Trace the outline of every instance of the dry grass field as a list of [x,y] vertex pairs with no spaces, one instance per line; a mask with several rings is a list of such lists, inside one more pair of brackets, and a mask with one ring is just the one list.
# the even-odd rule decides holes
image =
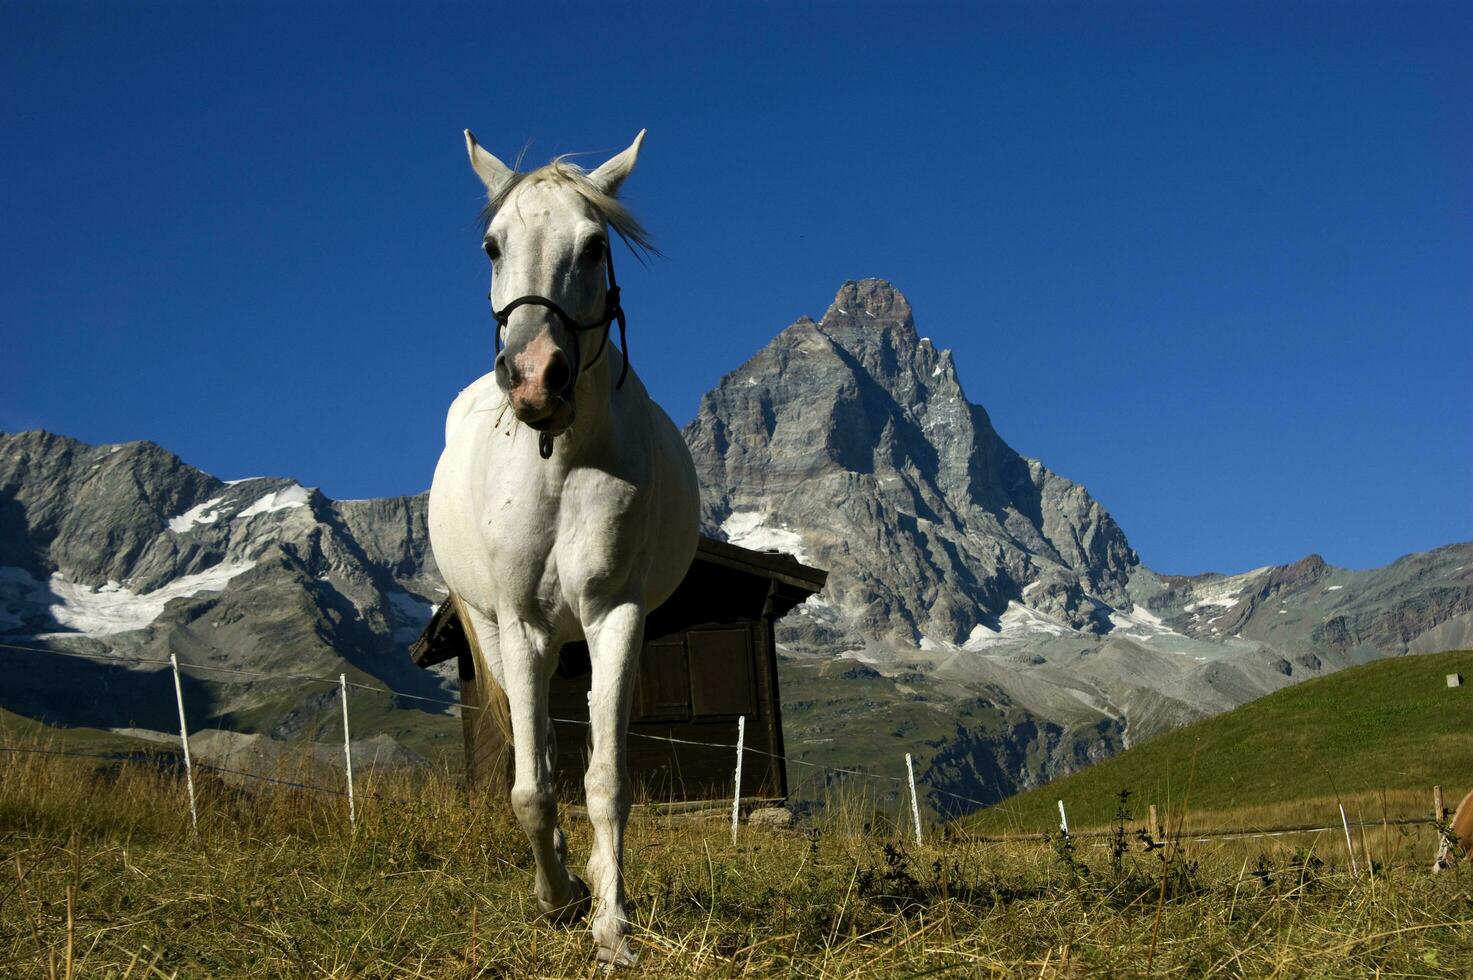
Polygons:
[[[895,823],[858,797],[834,800],[821,822],[788,833],[744,828],[734,847],[724,818],[635,816],[629,836],[628,869],[642,963],[630,976],[937,977],[1019,976],[1464,977],[1473,975],[1473,870],[1428,874],[1436,834],[1428,826],[1374,830],[1357,841],[1373,861],[1374,874],[1349,875],[1342,834],[1197,843],[1146,851],[1126,824],[1113,847],[1108,837],[995,844],[956,828],[935,830],[920,848],[893,830]],[[91,759],[7,753],[0,765],[0,975],[35,977],[580,977],[598,973],[586,933],[537,921],[531,900],[530,852],[504,804],[473,801],[448,780],[389,778],[362,787],[356,832],[349,832],[342,798],[276,786],[237,789],[202,778],[199,834],[191,835],[184,786],[174,772],[134,761],[99,773]],[[587,854],[586,823],[567,818],[572,854]]]

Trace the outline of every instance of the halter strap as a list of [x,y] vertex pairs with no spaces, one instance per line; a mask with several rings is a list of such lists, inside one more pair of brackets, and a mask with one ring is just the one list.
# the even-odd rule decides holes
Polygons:
[[[603,315],[600,319],[584,324],[579,323],[569,315],[554,300],[535,294],[524,295],[511,301],[499,311],[491,310],[499,328],[495,332],[495,346],[497,355],[501,350],[500,330],[509,326],[509,317],[515,310],[524,306],[538,306],[550,310],[571,333],[574,342],[576,363],[568,387],[572,387],[582,373],[580,333],[610,326],[616,320],[620,331],[620,343],[624,356],[624,363],[615,387],[621,389],[629,370],[629,361],[626,331],[626,318],[620,300],[620,291],[614,271],[612,242],[606,248],[606,263],[607,286]],[[606,330],[598,352],[590,362],[589,367],[603,356],[609,340]]]

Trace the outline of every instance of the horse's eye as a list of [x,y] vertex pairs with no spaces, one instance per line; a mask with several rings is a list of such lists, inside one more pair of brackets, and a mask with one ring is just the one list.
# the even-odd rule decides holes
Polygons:
[[606,244],[605,240],[601,238],[594,238],[585,244],[582,251],[582,256],[586,261],[593,262],[602,258]]
[[489,258],[493,263],[500,258],[500,249],[494,241],[489,239],[483,242],[483,248]]

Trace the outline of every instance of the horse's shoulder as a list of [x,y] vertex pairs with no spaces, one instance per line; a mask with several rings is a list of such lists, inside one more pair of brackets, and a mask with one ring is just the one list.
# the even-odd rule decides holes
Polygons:
[[475,409],[490,407],[484,403],[491,399],[499,398],[501,394],[496,382],[494,373],[489,373],[479,378],[461,391],[453,401],[448,411],[445,426],[445,443],[449,444],[456,429]]

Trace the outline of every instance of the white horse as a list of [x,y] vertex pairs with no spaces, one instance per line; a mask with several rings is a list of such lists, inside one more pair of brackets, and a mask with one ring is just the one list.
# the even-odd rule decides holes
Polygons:
[[593,668],[589,712],[592,746],[585,778],[586,803],[595,838],[586,870],[595,901],[592,929],[602,963],[633,965],[623,879],[623,844],[631,797],[626,761],[626,736],[647,613],[674,592],[694,557],[698,528],[698,488],[691,457],[675,425],[653,401],[608,335],[613,321],[624,321],[614,277],[609,229],[635,245],[648,245],[643,229],[615,197],[638,157],[643,130],[628,148],[589,173],[560,159],[529,173],[513,172],[465,132],[471,164],[489,192],[484,247],[494,267],[491,299],[501,349],[493,370],[463,390],[451,405],[429,502],[429,530],[436,560],[478,643],[480,676],[493,676],[509,698],[515,762],[511,806],[530,840],[536,861],[535,897],[542,912],[558,922],[575,922],[589,907],[589,887],[567,869],[553,780],[556,754],[547,693],[563,643],[586,638]]

